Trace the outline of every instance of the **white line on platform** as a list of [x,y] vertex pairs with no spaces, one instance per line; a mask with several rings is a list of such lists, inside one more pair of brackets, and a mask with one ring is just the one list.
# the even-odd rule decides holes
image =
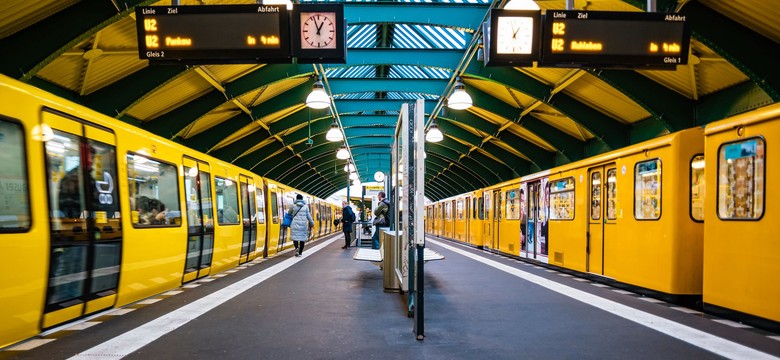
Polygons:
[[428,238],[428,242],[457,253],[520,278],[564,295],[576,300],[619,316],[688,343],[726,358],[735,359],[779,359],[774,356],[716,336],[675,322],[661,317],[644,312],[556,282],[498,262],[468,252],[432,239]]
[[335,241],[339,237],[334,237],[306,251],[303,256],[290,258],[200,299],[105,342],[89,349],[74,356],[69,359],[119,359],[132,353],[161,337],[244,292],[292,266]]

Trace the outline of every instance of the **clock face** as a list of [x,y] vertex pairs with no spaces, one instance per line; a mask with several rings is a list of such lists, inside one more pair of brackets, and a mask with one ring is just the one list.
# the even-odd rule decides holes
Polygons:
[[336,49],[336,13],[332,12],[300,12],[301,27],[300,32],[301,40],[301,49]]
[[510,16],[498,17],[497,27],[496,54],[531,54],[533,49],[533,42],[534,20],[532,17]]

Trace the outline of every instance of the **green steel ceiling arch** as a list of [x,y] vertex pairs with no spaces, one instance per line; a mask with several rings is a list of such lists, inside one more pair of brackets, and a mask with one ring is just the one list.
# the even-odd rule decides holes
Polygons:
[[[273,122],[269,127],[269,132],[259,127],[255,132],[247,134],[234,142],[219,149],[211,151],[211,155],[218,157],[237,164],[241,161],[241,158],[251,155],[248,151],[256,146],[257,143],[268,137],[281,133],[292,127],[305,123],[309,121],[309,113],[305,110],[294,113],[281,121],[288,122],[289,126],[280,126]],[[311,124],[318,124],[318,126],[330,125],[330,117],[319,117],[310,119]],[[260,150],[256,148],[253,152]]]
[[[522,110],[514,107],[484,92],[477,88],[473,87],[469,89],[469,93],[472,97],[474,106],[484,109],[518,124],[543,139],[557,149],[558,153],[565,154],[571,161],[578,160],[583,158],[585,143],[535,117],[532,112],[521,118]],[[531,149],[527,156],[532,157],[536,154],[540,156],[542,163],[538,164],[540,168],[545,168],[550,161],[547,157],[555,154],[545,154],[537,152],[540,150],[547,151],[540,148],[538,149]],[[490,134],[495,135],[498,129],[494,129]]]
[[440,172],[433,176],[433,177],[441,180],[448,185],[455,191],[458,193],[464,193],[473,190],[461,182],[460,182],[458,178],[454,177],[453,172]]
[[[148,66],[107,86],[99,89],[88,95],[82,97],[82,103],[86,106],[91,108],[108,116],[122,118],[132,106],[141,102],[147,96],[171,81],[191,71],[183,65],[172,65],[168,66]],[[141,123],[135,121],[132,123]]]
[[432,189],[440,194],[432,198],[437,201],[438,200],[454,196],[458,194],[455,190],[447,186],[447,184],[439,182],[432,182],[426,185],[425,189]]
[[480,177],[484,179],[488,184],[496,183],[501,181],[501,179],[497,173],[491,168],[495,162],[491,159],[488,164],[484,164],[474,161],[468,157],[461,158],[461,154],[444,146],[439,143],[428,143],[426,146],[426,153],[430,156],[439,156],[453,163],[460,163],[463,167],[472,171]]
[[[484,187],[490,185],[486,180],[472,170],[464,167],[462,164],[450,161],[450,160],[433,154],[426,158],[426,166],[429,164],[433,165],[435,169],[442,169],[437,172],[447,171],[451,171],[463,179],[467,183],[475,188]],[[436,174],[430,173],[431,177]],[[425,175],[428,175],[427,171]]]
[[426,180],[440,176],[445,177],[451,183],[455,183],[464,188],[464,192],[476,187],[479,186],[474,184],[469,180],[462,176],[458,172],[452,171],[445,171],[448,168],[439,162],[430,161],[426,161]]
[[[431,187],[432,186],[427,186],[424,190],[424,196],[430,200],[432,201],[436,201],[441,198],[443,198],[441,191],[437,188]],[[428,205],[430,204],[426,204],[426,208]]]
[[[714,50],[721,56],[734,65],[760,87],[775,101],[780,101],[780,77],[777,64],[778,44],[767,38],[754,32],[743,25],[697,2],[686,2],[679,13],[685,15],[690,23],[692,36]],[[761,53],[768,50],[770,53]]]
[[[612,149],[617,149],[629,145],[629,127],[610,117],[562,92],[552,95],[552,88],[531,77],[511,68],[492,68],[482,67],[475,73],[469,73],[468,76],[498,83],[512,88],[538,100],[543,101],[580,124],[593,133],[601,135],[599,139]],[[500,82],[494,79],[501,79]]]
[[[264,117],[300,105],[311,90],[310,82],[307,82],[302,85],[296,87],[265,101],[254,107],[250,108],[252,115],[251,117],[243,112],[214,126],[206,131],[204,131],[187,139],[183,140],[183,144],[204,152],[210,152],[221,141],[255,121],[259,121]],[[300,110],[295,113],[287,116],[300,121],[302,117],[308,120],[309,113],[305,110]],[[269,135],[277,134],[278,132],[271,131],[269,126]]]
[[[5,54],[4,59],[0,64],[0,73],[25,81],[35,77],[40,70],[77,44],[95,34],[106,27],[134,13],[134,6],[145,6],[155,2],[155,0],[128,0],[124,2],[125,8],[120,10],[114,2],[95,0],[78,2],[12,35],[0,40],[0,53]],[[14,53],[13,57],[7,56]]]
[[[225,93],[215,89],[159,117],[145,123],[144,128],[160,136],[171,139],[183,129],[201,117],[218,107],[233,99],[249,92],[280,81],[291,78],[310,76],[313,72],[312,68],[301,65],[287,64],[274,64],[265,66],[232,82],[224,85]],[[264,114],[252,110],[252,118],[264,117]],[[302,104],[304,98],[299,100]],[[295,74],[290,77],[290,73]]]

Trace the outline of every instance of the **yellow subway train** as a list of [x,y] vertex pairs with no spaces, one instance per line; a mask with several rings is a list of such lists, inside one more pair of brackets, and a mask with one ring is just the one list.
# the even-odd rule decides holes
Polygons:
[[777,204],[780,196],[769,184],[780,177],[780,162],[768,162],[767,151],[774,142],[780,144],[780,104],[775,104],[698,128],[684,130],[603,154],[429,204],[426,209],[426,231],[431,235],[444,237],[514,257],[525,258],[582,273],[590,277],[623,286],[670,301],[703,306],[704,310],[780,332],[780,307],[774,299],[780,299],[780,283],[773,278],[780,270],[780,213]]
[[48,328],[110,308],[122,306],[177,287],[186,282],[223,271],[258,257],[271,256],[292,245],[280,227],[284,212],[296,194],[303,194],[315,220],[314,237],[336,232],[332,220],[340,207],[217,159],[179,145],[7,77],[0,76],[0,213],[0,348],[33,336]]

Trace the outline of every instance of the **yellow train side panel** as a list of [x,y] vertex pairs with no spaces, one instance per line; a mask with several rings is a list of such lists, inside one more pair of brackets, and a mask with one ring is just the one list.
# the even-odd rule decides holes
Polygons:
[[[116,306],[122,306],[148,297],[181,285],[184,267],[187,238],[187,217],[183,216],[179,227],[142,228],[133,226],[131,213],[136,209],[131,209],[129,200],[128,165],[126,155],[128,151],[136,153],[141,152],[150,154],[150,158],[177,165],[181,160],[182,153],[180,148],[143,133],[132,131],[123,132],[116,129],[119,140],[117,145],[120,204],[124,215],[122,219],[123,236],[125,241],[122,252],[122,266]],[[178,193],[179,199],[184,199],[184,186],[179,175]]]
[[587,230],[587,195],[586,184],[579,178],[586,179],[587,171],[582,168],[553,173],[549,177],[550,182],[571,177],[575,183],[574,219],[570,220],[551,220],[548,229],[548,254],[550,254],[550,262],[555,265],[582,272],[587,272],[587,256],[586,249],[588,245]]
[[30,200],[32,221],[30,230],[24,233],[4,234],[0,235],[0,317],[0,347],[4,346],[35,335],[39,332],[46,289],[46,280],[48,276],[49,250],[49,232],[48,215],[46,211],[46,180],[40,160],[43,156],[42,144],[31,136],[33,128],[37,121],[39,104],[32,98],[21,95],[3,81],[0,85],[0,99],[15,106],[4,107],[0,115],[21,121],[23,128],[26,153],[28,183],[25,190]]
[[472,200],[472,215],[470,219],[469,232],[469,243],[480,248],[484,245],[483,233],[484,223],[484,219],[480,219],[480,215],[484,214],[484,210],[480,212],[480,199],[482,196],[482,190],[471,192],[471,197],[477,201]]
[[453,218],[454,226],[454,239],[463,242],[465,242],[467,238],[466,233],[466,226],[465,201],[465,197],[459,197],[454,200]]
[[[693,221],[689,215],[690,187],[690,163],[694,155],[703,153],[702,129],[689,129],[551,170],[549,178],[550,182],[571,177],[575,183],[574,218],[570,220],[554,220],[550,222],[548,238],[550,259],[551,263],[578,271],[606,276],[622,282],[670,294],[692,295],[701,293],[701,261],[702,225]],[[634,215],[635,197],[635,167],[637,163],[657,159],[661,161],[661,214],[658,220],[637,220]],[[589,177],[592,171],[604,171],[610,169],[616,170],[616,219],[607,219],[605,215],[594,222],[591,218]],[[604,222],[603,230],[593,225]]]
[[[235,224],[220,223],[218,213],[214,223],[215,229],[213,255],[210,274],[218,273],[237,266],[239,261],[243,237],[243,227],[241,223]],[[232,180],[234,184],[238,184],[239,180],[239,173],[237,168],[231,165],[218,161],[214,161],[211,166],[212,176],[219,176],[220,178]],[[214,206],[217,210],[219,198],[216,194],[216,185],[212,187],[212,199],[215,199]],[[241,209],[235,209],[237,212]],[[238,196],[240,199],[240,191]]]
[[[780,212],[777,205],[780,201],[780,192],[777,187],[780,176],[780,162],[776,161],[780,144],[780,105],[777,104],[708,125],[706,131],[705,149],[706,175],[704,265],[704,290],[703,299],[706,303],[780,322],[780,307],[777,302],[780,297],[780,282],[776,279],[780,271],[780,244],[778,236],[780,232]],[[719,152],[723,144],[738,141],[744,141],[752,138],[763,140],[765,152],[763,186],[754,190],[764,191],[763,215],[760,219],[748,220],[736,220],[720,219],[718,194],[730,190],[726,188],[719,188]],[[760,176],[756,160],[756,177]],[[756,205],[761,204],[761,199],[756,199]]]

